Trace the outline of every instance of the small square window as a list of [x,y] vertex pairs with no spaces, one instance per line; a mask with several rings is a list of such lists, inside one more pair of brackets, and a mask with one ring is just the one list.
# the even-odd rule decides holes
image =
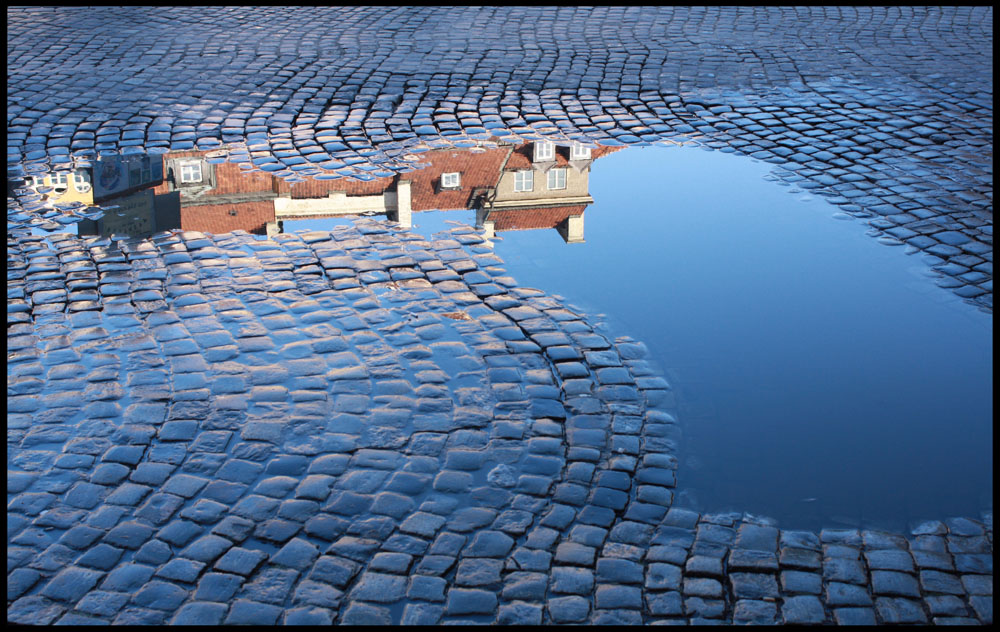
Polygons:
[[566,168],[555,168],[548,171],[548,189],[552,190],[557,189],[566,189]]
[[58,188],[66,188],[68,184],[68,178],[66,173],[53,173],[50,178],[51,186]]
[[550,161],[554,159],[555,152],[554,151],[554,143],[543,141],[534,143],[534,161]]
[[591,149],[585,146],[577,144],[571,145],[571,160],[583,160],[591,158]]
[[186,163],[180,165],[180,183],[197,183],[203,180],[201,163],[197,162],[195,163]]
[[514,191],[519,192],[527,192],[533,190],[533,172],[529,170],[515,171]]
[[444,173],[441,177],[441,188],[460,188],[460,173],[455,172],[453,173]]

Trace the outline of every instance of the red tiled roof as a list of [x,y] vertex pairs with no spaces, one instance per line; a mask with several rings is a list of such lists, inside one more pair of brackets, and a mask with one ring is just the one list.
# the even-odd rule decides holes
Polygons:
[[[531,169],[533,162],[533,143],[526,143],[515,148],[510,158],[504,168],[505,171]],[[556,165],[566,165],[566,160],[557,149],[556,154]]]
[[341,191],[350,196],[357,196],[378,195],[391,188],[396,180],[392,177],[383,177],[368,181],[363,181],[345,177],[334,180],[320,180],[310,179],[304,182],[299,182],[291,184],[279,178],[274,178],[274,191],[280,195],[286,195],[290,194],[293,199],[311,199],[327,197],[330,192]]
[[572,206],[535,207],[495,210],[490,212],[488,220],[494,222],[494,228],[495,232],[549,228],[555,228],[572,215],[582,215],[587,205],[574,205]]
[[[413,211],[434,210],[453,210],[470,208],[473,188],[494,188],[499,180],[501,167],[510,148],[506,147],[499,147],[474,155],[462,150],[445,149],[431,151],[420,155],[422,161],[430,163],[427,168],[412,172],[403,176],[411,181],[411,207]],[[439,189],[441,174],[459,172],[461,189],[455,190]]]
[[[236,164],[228,162],[214,165],[216,186],[209,190],[204,191],[202,195],[210,196],[268,192],[273,192],[274,188],[273,180],[278,180],[270,174],[259,170],[247,172],[242,169]],[[170,159],[190,157],[204,157],[210,151],[176,151],[164,155],[164,172],[166,176],[166,158]],[[163,194],[170,190],[166,179],[154,189],[154,194]]]
[[[182,207],[181,212],[180,229],[219,234],[230,232],[234,230],[243,230],[256,234],[266,234],[266,223],[275,221],[275,214],[273,201],[244,202],[237,204],[211,204]],[[235,216],[229,214],[230,209],[238,211]]]

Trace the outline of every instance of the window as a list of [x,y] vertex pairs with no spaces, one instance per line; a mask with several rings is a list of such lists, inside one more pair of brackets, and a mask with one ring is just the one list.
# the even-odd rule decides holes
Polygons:
[[583,160],[591,158],[591,148],[581,145],[575,144],[571,146],[571,160]]
[[533,189],[533,172],[529,170],[515,171],[514,190],[519,192],[532,191]]
[[460,188],[460,173],[454,172],[456,173],[446,173],[442,174],[441,179],[441,188]]
[[68,178],[66,173],[53,173],[50,178],[51,184],[54,188],[61,189],[67,188],[68,184]]
[[550,142],[546,142],[536,142],[534,145],[534,161],[550,161],[554,159],[554,144]]
[[91,190],[90,177],[89,172],[81,170],[74,173],[74,187],[77,192],[85,193]]
[[554,168],[549,170],[548,175],[548,189],[552,190],[557,189],[566,189],[566,168]]
[[200,161],[195,163],[183,163],[179,166],[180,170],[180,183],[196,183],[202,181],[202,170]]

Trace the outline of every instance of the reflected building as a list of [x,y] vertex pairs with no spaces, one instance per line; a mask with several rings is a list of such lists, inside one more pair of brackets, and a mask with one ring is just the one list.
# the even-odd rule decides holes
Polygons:
[[454,147],[425,150],[408,156],[421,167],[405,173],[363,181],[347,177],[290,182],[266,172],[226,161],[225,151],[174,151],[153,159],[161,168],[137,175],[138,181],[149,178],[144,186],[124,189],[113,196],[104,191],[94,201],[118,205],[101,220],[81,227],[82,234],[109,234],[116,232],[142,237],[173,228],[219,234],[239,229],[262,236],[283,232],[286,221],[380,214],[408,228],[413,224],[413,213],[425,211],[475,210],[476,224],[489,237],[506,231],[556,229],[567,243],[583,242],[583,214],[593,199],[589,194],[589,171],[594,160],[621,148],[559,145],[549,142],[506,144],[494,142],[468,149]]
[[43,175],[26,175],[24,186],[31,188],[39,192],[45,192],[49,201],[55,204],[78,202],[89,205],[94,204],[94,192],[92,184],[91,169],[78,167],[69,172],[53,172]]
[[164,178],[162,157],[157,155],[136,154],[128,155],[103,156],[93,162],[90,171],[93,188],[90,202],[107,209],[100,219],[80,221],[78,230],[81,235],[92,234],[106,236],[113,234],[125,234],[135,237],[144,237],[179,226],[179,195],[157,194],[156,187],[162,183]]
[[551,228],[556,229],[567,243],[578,243],[584,241],[583,220],[585,208],[595,200],[589,195],[589,181],[590,167],[595,159],[619,149],[610,147],[593,149],[581,145],[559,146],[551,142],[535,142],[512,147],[502,167],[496,185],[491,188],[482,204],[476,207],[476,226],[483,228],[488,238],[499,232]]

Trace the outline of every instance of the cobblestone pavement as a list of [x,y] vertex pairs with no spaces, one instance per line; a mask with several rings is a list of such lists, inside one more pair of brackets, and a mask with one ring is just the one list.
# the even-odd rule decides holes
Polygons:
[[[331,233],[282,234],[261,242],[246,234],[165,233],[144,241],[29,236],[22,229],[46,213],[45,200],[21,191],[8,209],[8,621],[20,623],[839,623],[992,623],[992,515],[924,523],[907,535],[861,530],[789,531],[747,514],[699,514],[673,507],[678,430],[668,385],[643,361],[644,345],[631,339],[608,340],[559,301],[518,285],[470,228],[428,239],[367,220]],[[899,242],[924,250],[970,301],[992,307],[992,10],[988,8],[663,8],[234,9],[25,9],[8,11],[8,145],[11,176],[73,165],[97,151],[135,152],[232,145],[231,158],[293,179],[326,170],[355,177],[372,165],[391,170],[413,142],[484,135],[555,136],[614,144],[685,139],[775,163],[784,179],[821,194]]]
[[[881,242],[920,249],[941,274],[940,284],[986,309],[992,310],[992,11],[991,7],[608,7],[592,8],[458,7],[429,10],[400,7],[354,8],[89,8],[8,9],[8,138],[10,174],[43,173],[102,152],[231,147],[230,159],[293,179],[330,171],[347,176],[400,168],[408,147],[424,139],[520,135],[619,144],[684,140],[774,163],[778,177],[820,195],[870,225]],[[30,194],[8,212],[8,225],[23,225],[47,208]]]

